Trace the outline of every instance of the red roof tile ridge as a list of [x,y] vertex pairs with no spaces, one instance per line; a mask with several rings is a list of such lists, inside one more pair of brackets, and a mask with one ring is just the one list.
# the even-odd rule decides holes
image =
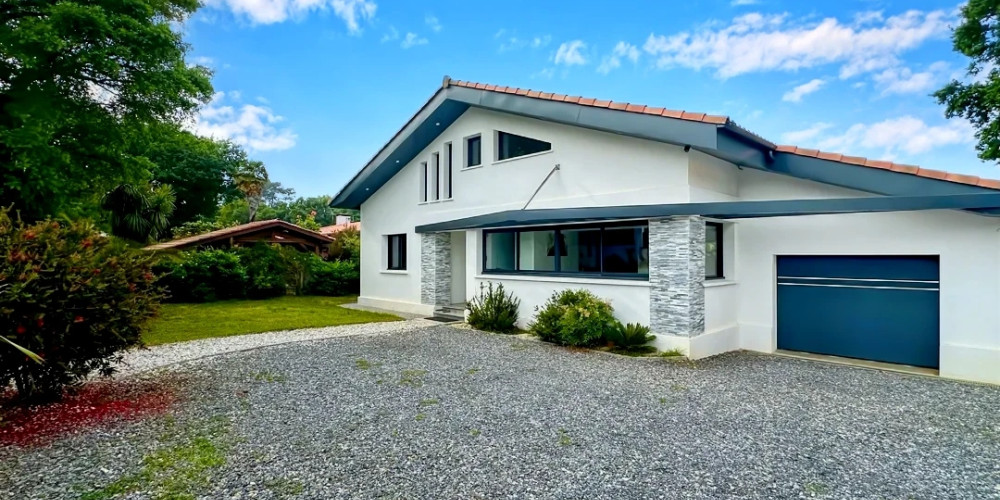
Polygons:
[[[605,108],[629,113],[657,115],[671,118],[732,127],[766,144],[772,144],[762,137],[737,124],[726,116],[692,112],[584,97],[569,97],[559,94],[552,94],[529,89],[513,87],[495,87],[495,91],[515,94],[531,98],[574,103],[583,106]],[[787,153],[830,161],[886,170],[956,183],[1000,190],[1000,181],[976,176],[946,172],[890,162],[846,155],[789,145],[774,145],[777,152]],[[454,86],[490,91],[493,87],[471,81],[452,80],[446,76],[443,87]]]

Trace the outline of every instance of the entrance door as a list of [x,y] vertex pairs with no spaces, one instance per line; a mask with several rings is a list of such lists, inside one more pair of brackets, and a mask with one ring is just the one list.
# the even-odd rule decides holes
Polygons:
[[451,292],[452,296],[451,300],[452,304],[463,304],[467,301],[466,290],[466,234],[464,231],[450,232],[451,240],[451,271],[452,275]]

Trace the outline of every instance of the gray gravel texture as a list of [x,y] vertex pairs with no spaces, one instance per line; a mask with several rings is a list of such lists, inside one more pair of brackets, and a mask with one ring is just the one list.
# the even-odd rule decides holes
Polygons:
[[[436,325],[396,334],[331,338],[227,354],[177,367],[191,378],[189,399],[173,410],[173,425],[163,417],[109,426],[34,449],[0,449],[0,498],[72,498],[137,468],[167,425],[183,426],[221,417],[231,422],[227,460],[197,494],[202,498],[771,498],[1000,499],[1000,388],[749,353],[732,353],[696,362],[628,358],[604,353],[570,350],[525,339]],[[142,489],[127,498],[150,498]]]

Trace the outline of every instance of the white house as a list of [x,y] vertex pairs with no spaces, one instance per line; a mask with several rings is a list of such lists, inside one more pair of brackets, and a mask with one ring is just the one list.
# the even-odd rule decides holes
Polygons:
[[649,324],[660,348],[680,348],[695,359],[737,349],[800,351],[935,368],[945,377],[1000,384],[1000,182],[909,166],[776,145],[722,117],[446,79],[442,87],[332,200],[331,205],[362,210],[361,304],[428,315],[447,311],[471,298],[485,282],[500,282],[522,300],[521,327],[556,289],[586,288],[611,301],[620,320]]

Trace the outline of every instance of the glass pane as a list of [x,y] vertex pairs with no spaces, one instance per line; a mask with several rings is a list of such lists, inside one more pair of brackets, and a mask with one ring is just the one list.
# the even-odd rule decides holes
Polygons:
[[706,224],[705,249],[705,273],[706,277],[720,277],[722,271],[718,267],[718,258],[719,244],[718,246],[721,226],[714,224]]
[[523,231],[519,233],[519,256],[518,269],[526,271],[555,271],[555,230],[546,231]]
[[486,250],[485,248],[486,259],[485,270],[491,270],[511,271],[515,270],[515,233],[511,232],[501,232],[499,233],[486,233]]
[[502,160],[550,150],[551,144],[546,142],[530,138],[503,132],[498,132],[497,136],[498,140],[498,160]]
[[388,239],[389,254],[388,255],[388,269],[403,269],[405,264],[403,260],[404,252],[403,246],[405,241],[403,236],[399,235],[390,235]]
[[648,238],[647,227],[617,227],[605,229],[603,239],[603,273],[649,274]]
[[597,228],[591,229],[569,229],[560,231],[564,251],[560,252],[560,269],[564,272],[588,272],[599,273],[601,269],[601,231]]
[[475,166],[481,164],[481,137],[468,138],[467,145],[467,166]]

